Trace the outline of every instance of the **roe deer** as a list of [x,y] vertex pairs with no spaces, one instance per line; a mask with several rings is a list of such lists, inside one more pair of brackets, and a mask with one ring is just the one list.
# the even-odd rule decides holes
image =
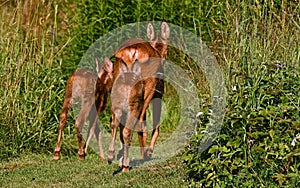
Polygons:
[[140,65],[137,60],[131,67],[131,69],[128,68],[126,64],[122,62],[120,66],[120,71],[118,76],[115,80],[112,90],[111,96],[112,106],[111,105],[113,121],[112,126],[112,131],[116,131],[120,124],[120,139],[122,143],[124,153],[123,154],[123,160],[120,161],[120,166],[123,166],[123,171],[128,173],[129,169],[129,159],[128,152],[134,129],[137,125],[137,129],[141,129],[138,125],[139,118],[143,104],[143,86],[141,78],[141,69]]
[[[137,131],[141,150],[141,156],[143,160],[145,156],[145,150],[147,139],[147,133],[145,121],[146,117],[146,111],[151,101],[156,98],[153,102],[153,128],[152,137],[149,148],[147,151],[147,157],[151,157],[155,143],[159,134],[159,124],[161,113],[161,100],[164,93],[163,68],[163,62],[165,59],[167,52],[167,45],[170,34],[170,30],[168,24],[163,20],[160,30],[160,36],[156,36],[154,28],[150,21],[147,28],[147,35],[150,41],[151,42],[146,42],[145,40],[138,38],[129,39],[124,42],[115,53],[114,74],[114,78],[117,78],[120,73],[120,66],[123,61],[129,69],[137,60],[140,64],[141,68],[141,75],[144,88],[144,102],[139,118],[141,129]],[[112,124],[112,141],[109,148],[109,154],[108,158],[109,162],[113,160],[114,156],[114,144],[116,133],[115,127]],[[115,122],[113,115],[111,123]]]
[[[106,106],[107,98],[109,92],[112,86],[113,78],[112,72],[113,70],[113,64],[106,56],[104,65],[101,69],[100,64],[97,59],[96,67],[98,76],[93,71],[85,69],[79,69],[73,72],[69,78],[67,82],[66,90],[66,94],[64,100],[62,111],[60,115],[60,120],[58,128],[58,138],[55,150],[54,159],[58,160],[60,156],[61,142],[62,132],[67,120],[67,115],[70,108],[73,104],[76,99],[80,99],[81,105],[81,109],[76,120],[75,125],[77,135],[78,139],[78,144],[79,148],[78,153],[80,159],[84,159],[87,148],[96,128],[95,134],[98,141],[99,146],[100,160],[105,160],[102,147],[101,134],[97,124],[98,115],[104,110]],[[87,118],[89,119],[89,123],[90,125],[88,134],[88,138],[86,142],[85,148],[83,151],[82,138],[82,128]]]

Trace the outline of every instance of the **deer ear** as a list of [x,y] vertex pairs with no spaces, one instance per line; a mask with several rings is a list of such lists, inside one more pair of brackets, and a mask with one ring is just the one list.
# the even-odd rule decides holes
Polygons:
[[100,74],[101,68],[101,63],[98,58],[95,58],[96,64],[96,69],[98,76]]
[[168,24],[166,23],[168,22],[163,21],[161,25],[160,35],[163,40],[168,40],[170,36],[170,29]]
[[122,73],[128,72],[128,68],[126,64],[122,61],[121,60],[120,67],[120,73],[121,73],[124,72]]
[[141,74],[141,69],[139,61],[135,61],[135,62],[132,67],[132,70],[136,75],[140,76]]
[[113,64],[108,57],[105,57],[104,60],[104,64],[105,62],[104,66],[104,70],[109,73],[112,73],[113,71]]
[[152,23],[153,22],[149,22],[148,24],[147,31],[147,36],[150,41],[154,41],[156,36],[155,37],[155,32],[154,27]]

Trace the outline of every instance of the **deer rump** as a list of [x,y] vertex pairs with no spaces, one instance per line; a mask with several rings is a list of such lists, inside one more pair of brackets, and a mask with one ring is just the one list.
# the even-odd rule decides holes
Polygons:
[[[65,96],[59,123],[58,128],[58,136],[57,143],[55,149],[54,156],[54,160],[58,160],[60,156],[62,133],[67,120],[68,113],[70,109],[73,105],[75,101],[79,99],[80,103],[80,110],[75,122],[76,133],[78,138],[78,155],[80,159],[84,159],[87,152],[88,146],[91,139],[94,133],[98,141],[100,158],[101,160],[105,159],[102,147],[101,134],[99,127],[98,129],[97,120],[99,114],[104,110],[106,106],[107,98],[109,91],[112,85],[112,71],[113,66],[111,61],[107,58],[104,58],[105,63],[102,68],[100,64],[96,59],[96,64],[97,74],[90,70],[86,69],[79,69],[73,72],[69,78],[67,83]],[[83,148],[82,141],[82,129],[87,119],[89,119],[89,129],[85,148]]]

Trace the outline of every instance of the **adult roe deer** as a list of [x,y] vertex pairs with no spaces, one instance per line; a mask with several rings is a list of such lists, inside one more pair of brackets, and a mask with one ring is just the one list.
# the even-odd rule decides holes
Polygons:
[[125,63],[121,62],[119,75],[115,80],[112,90],[111,97],[111,103],[112,115],[114,118],[114,122],[111,122],[115,131],[120,126],[120,140],[121,140],[124,153],[123,154],[123,160],[120,161],[120,166],[123,166],[123,171],[128,173],[129,169],[129,157],[128,152],[132,138],[133,132],[135,128],[140,129],[137,125],[143,104],[143,84],[141,78],[141,69],[140,65],[138,61],[133,63],[130,70]]
[[[86,153],[88,148],[89,143],[95,131],[96,137],[98,141],[99,146],[100,160],[105,160],[102,147],[101,134],[97,124],[97,120],[98,116],[104,110],[106,106],[107,98],[109,92],[112,86],[113,78],[112,72],[113,70],[113,65],[111,61],[106,57],[104,58],[105,63],[101,69],[100,63],[96,59],[96,64],[97,74],[90,70],[86,69],[78,69],[72,73],[67,82],[66,91],[62,111],[60,115],[60,120],[58,128],[58,138],[57,143],[55,148],[54,159],[58,160],[60,156],[61,142],[62,132],[67,120],[67,115],[70,108],[74,103],[75,99],[80,99],[81,105],[81,109],[76,119],[75,126],[78,139],[78,148],[79,146],[78,154],[80,159],[84,159]],[[89,127],[88,138],[86,142],[85,149],[83,149],[82,140],[82,128],[87,118],[89,119],[90,129]]]
[[[160,28],[160,37],[155,34],[154,27],[150,21],[147,28],[147,36],[150,41],[148,42],[139,38],[134,38],[126,40],[115,53],[114,74],[114,78],[117,78],[120,73],[120,66],[123,61],[129,69],[137,60],[140,64],[141,68],[141,75],[144,88],[144,102],[139,119],[141,129],[138,131],[138,135],[141,151],[142,160],[145,156],[145,150],[147,139],[147,133],[145,121],[146,117],[146,111],[151,101],[153,104],[153,127],[152,138],[147,153],[147,157],[151,157],[155,143],[159,134],[159,124],[161,113],[161,100],[164,93],[163,68],[163,62],[167,54],[167,45],[170,34],[170,29],[167,23],[163,21]],[[108,159],[110,163],[114,159],[114,145],[116,134],[116,127],[114,126],[115,118],[112,114],[111,128],[112,126],[112,140],[109,149],[109,154]]]

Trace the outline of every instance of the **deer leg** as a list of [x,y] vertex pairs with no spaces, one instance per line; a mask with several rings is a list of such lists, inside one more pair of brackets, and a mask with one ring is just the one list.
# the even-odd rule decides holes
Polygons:
[[[145,90],[145,98],[144,102],[139,119],[138,134],[139,141],[141,150],[141,158],[144,159],[145,157],[145,150],[147,142],[147,135],[148,137],[146,122],[146,111],[150,103],[153,96],[154,92],[153,90]],[[148,88],[153,88],[152,86]],[[146,89],[146,86],[145,87]]]
[[64,102],[61,114],[60,115],[60,119],[58,129],[58,138],[57,143],[55,148],[54,157],[53,159],[56,160],[58,160],[60,157],[61,144],[62,132],[66,123],[67,119],[68,112],[71,104],[71,99],[70,97],[66,97],[64,100]]
[[93,104],[89,117],[89,120],[90,124],[88,134],[86,143],[85,148],[85,153],[87,153],[88,147],[91,140],[94,134],[96,138],[98,143],[99,149],[100,160],[104,160],[104,154],[102,146],[102,135],[98,126],[97,120],[98,120],[97,112],[96,111],[96,107],[95,109]]
[[111,142],[109,147],[108,162],[110,165],[114,159],[115,142],[117,129],[119,126],[122,114],[122,111],[120,110],[115,110],[112,114],[111,129],[112,127],[111,134]]
[[130,144],[132,137],[133,130],[132,130],[129,128],[125,127],[123,130],[122,135],[123,133],[124,139],[124,151],[123,166],[122,165],[123,169],[123,172],[128,172],[129,170],[129,159],[128,152],[130,145]]
[[161,99],[159,98],[155,98],[157,99],[152,100],[153,108],[153,128],[151,141],[149,147],[147,151],[147,157],[151,157],[153,152],[155,143],[159,135],[159,123],[161,115]]
[[137,130],[139,142],[141,153],[141,159],[143,160],[145,156],[145,151],[147,142],[147,138],[148,134],[146,124],[146,117],[145,115],[143,120],[139,120],[137,128]]
[[149,78],[143,81],[144,85],[144,103],[142,107],[141,113],[139,118],[140,122],[139,120],[140,131],[138,131],[138,136],[140,144],[142,160],[143,159],[145,158],[145,151],[147,140],[148,132],[147,134],[146,117],[146,111],[154,95],[157,82],[157,79],[155,78]]
[[92,107],[92,108],[89,115],[89,128],[87,134],[87,139],[84,150],[86,155],[88,148],[88,146],[95,132],[95,128],[97,123],[96,111],[94,107]]
[[[155,143],[159,135],[159,126],[161,115],[162,102],[162,98],[164,93],[164,80],[161,78],[156,81],[158,81],[157,83],[155,92],[152,98],[153,109],[152,117],[153,115],[153,128],[151,141],[148,149],[147,150],[147,157],[150,158],[151,158],[154,148]],[[161,71],[163,72],[162,69]]]
[[98,124],[96,124],[95,127],[95,135],[97,139],[98,143],[99,149],[100,160],[105,160],[104,153],[102,145],[102,134],[98,126]]
[[[98,122],[98,116],[100,116],[100,114],[104,109],[106,102],[107,101],[101,101],[101,97],[97,96],[99,97],[96,96],[96,100],[95,105],[96,107],[95,112],[97,109],[97,115],[95,116],[93,126],[95,131],[92,132],[95,132],[95,135],[98,142],[99,150],[100,160],[105,160],[104,153],[102,145],[102,134],[98,126],[97,120]],[[93,108],[92,109],[93,111]]]
[[123,163],[124,147],[124,138],[123,133],[124,127],[122,124],[120,127],[120,134],[121,148],[118,153],[117,158],[119,161],[119,167],[122,167]]
[[[140,111],[141,107],[140,101],[136,102],[136,101],[130,104],[130,111],[127,116],[126,126],[125,127],[122,132],[124,139],[124,144],[123,149],[124,147],[123,168],[123,172],[128,172],[129,170],[129,149],[133,133],[134,129],[139,122]],[[140,140],[140,144],[141,146],[141,141]],[[143,142],[142,144],[144,144],[144,140]]]
[[78,155],[80,159],[84,159],[85,157],[85,155],[82,143],[82,129],[85,122],[87,118],[88,114],[89,110],[90,112],[91,106],[93,104],[89,103],[83,103],[85,104],[81,106],[81,111],[80,111],[75,123],[76,132],[78,140],[78,147],[79,147],[78,151]]
[[128,172],[129,170],[129,150],[130,144],[131,142],[134,129],[135,126],[138,121],[137,116],[138,118],[139,112],[140,111],[132,111],[132,114],[129,113],[128,116],[126,123],[126,125],[121,133],[123,134],[124,143],[124,147],[123,164],[123,172]]

